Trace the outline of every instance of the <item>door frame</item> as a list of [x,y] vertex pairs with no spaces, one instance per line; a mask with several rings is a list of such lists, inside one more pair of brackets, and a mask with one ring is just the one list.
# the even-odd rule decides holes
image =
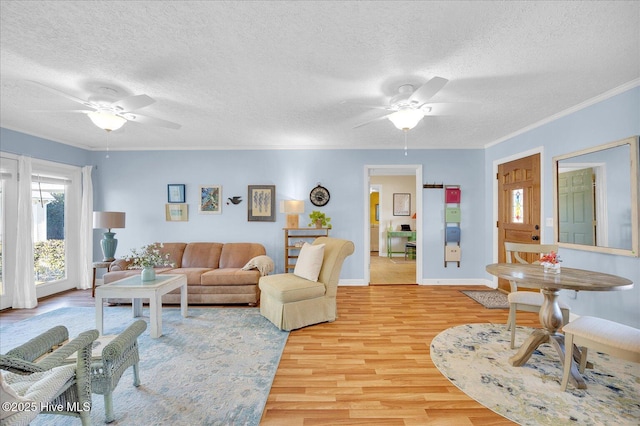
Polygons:
[[[535,148],[508,156],[497,159],[493,161],[491,180],[492,178],[492,195],[493,199],[492,206],[492,263],[498,262],[498,241],[499,237],[497,224],[498,220],[498,180],[496,177],[498,173],[498,165],[506,163],[540,153],[540,216],[542,224],[540,228],[540,244],[545,243],[545,237],[546,233],[545,229],[548,225],[547,218],[544,217],[545,207],[544,209],[545,189],[545,166],[544,147],[540,146]],[[497,288],[498,278],[493,276],[494,288]],[[552,221],[550,227],[556,226]]]
[[[363,260],[364,270],[364,285],[369,285],[370,281],[370,210],[370,175],[373,170],[382,171],[379,175],[385,176],[400,175],[415,175],[415,207],[417,218],[423,218],[422,210],[423,200],[423,173],[421,164],[414,165],[365,165],[363,172],[364,192],[363,190],[364,240]],[[416,256],[416,284],[422,285],[422,276],[423,264],[422,255]],[[422,219],[416,220],[416,243],[419,248],[423,247],[422,226]],[[424,250],[418,250],[421,254]]]

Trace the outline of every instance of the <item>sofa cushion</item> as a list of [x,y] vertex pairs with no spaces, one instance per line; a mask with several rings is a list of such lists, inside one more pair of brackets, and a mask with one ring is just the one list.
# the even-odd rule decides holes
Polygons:
[[187,243],[156,243],[163,246],[158,249],[162,255],[169,254],[168,262],[171,263],[174,268],[178,268],[182,267],[182,261],[184,253]]
[[188,268],[182,267],[184,268],[175,268],[165,272],[168,274],[182,274],[186,275],[187,281],[187,285],[191,286],[192,285],[200,285],[201,281],[202,275],[214,269],[210,268],[198,268],[194,267]]
[[252,284],[255,285],[259,279],[260,275],[259,271],[253,270],[246,271],[238,268],[221,268],[219,269],[215,269],[202,274],[201,281],[202,286],[236,285],[248,285]]
[[322,267],[325,245],[323,244],[312,245],[305,242],[300,251],[294,270],[294,275],[314,282],[318,280],[318,276]]
[[182,259],[181,268],[219,268],[220,256],[223,245],[222,243],[213,243],[197,242],[187,244]]
[[325,296],[325,286],[323,283],[311,281],[297,276],[293,274],[278,274],[262,277],[260,278],[259,287],[262,292],[269,295],[273,299],[283,304]]
[[252,243],[224,243],[220,257],[219,268],[242,268],[248,261],[257,256],[266,254],[266,250],[262,244]]

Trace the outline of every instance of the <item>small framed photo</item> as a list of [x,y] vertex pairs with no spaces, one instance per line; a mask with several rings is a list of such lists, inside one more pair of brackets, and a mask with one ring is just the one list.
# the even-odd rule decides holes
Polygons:
[[248,185],[248,221],[269,221],[276,222],[275,199],[276,201],[275,185]]
[[411,194],[407,193],[393,193],[393,216],[410,216],[411,206]]
[[180,204],[175,203],[171,204],[166,204],[165,213],[166,217],[166,221],[188,221],[188,204]]
[[222,187],[219,185],[200,185],[200,191],[199,212],[202,214],[221,214],[222,202]]
[[168,203],[185,203],[185,184],[168,184]]

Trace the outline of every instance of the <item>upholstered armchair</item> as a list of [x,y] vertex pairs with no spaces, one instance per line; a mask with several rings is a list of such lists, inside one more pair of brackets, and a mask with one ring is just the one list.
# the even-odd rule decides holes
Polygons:
[[[72,341],[53,351],[69,337],[66,328],[57,326],[4,355],[0,355],[0,369],[12,372],[4,375],[4,380],[12,397],[26,398],[30,401],[38,401],[38,404],[29,404],[29,410],[17,411],[1,419],[1,425],[27,424],[41,412],[78,416],[84,426],[90,425],[91,393],[90,370],[91,350],[93,342],[98,336],[98,330],[85,331]],[[78,351],[75,364],[65,365],[67,358]],[[3,398],[9,397],[3,394]]]
[[292,273],[279,274],[261,277],[259,283],[261,293],[260,310],[261,314],[282,330],[291,330],[323,322],[333,322],[337,317],[337,309],[336,298],[339,277],[344,260],[354,252],[354,245],[352,241],[328,237],[320,237],[313,242],[313,246],[324,244],[324,254],[321,267],[316,281],[303,278]]
[[102,350],[102,356],[100,361],[94,361],[91,365],[91,387],[93,393],[104,395],[105,415],[105,422],[109,423],[114,420],[112,393],[116,387],[122,375],[129,367],[133,367],[133,386],[140,386],[139,371],[139,363],[138,338],[143,331],[148,327],[144,320],[137,320],[105,346]]

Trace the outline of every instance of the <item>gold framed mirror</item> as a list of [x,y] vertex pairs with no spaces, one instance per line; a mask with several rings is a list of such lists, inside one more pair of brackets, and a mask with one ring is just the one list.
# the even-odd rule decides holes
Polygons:
[[553,158],[554,216],[554,240],[560,247],[597,252],[638,257],[639,251],[639,208],[638,135],[629,138],[558,156]]

